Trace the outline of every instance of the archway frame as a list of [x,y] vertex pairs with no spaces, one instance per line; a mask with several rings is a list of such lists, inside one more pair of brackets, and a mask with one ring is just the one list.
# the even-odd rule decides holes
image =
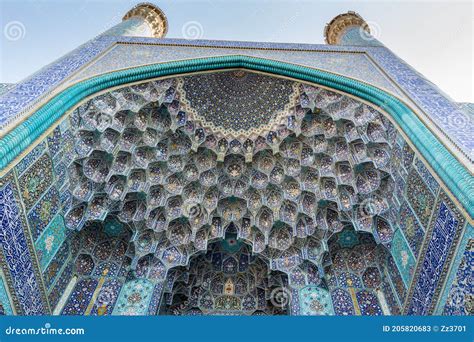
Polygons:
[[474,221],[474,180],[470,171],[458,161],[454,155],[447,149],[425,125],[405,102],[391,94],[372,85],[344,76],[312,68],[279,61],[241,55],[229,55],[225,56],[199,58],[141,66],[100,75],[77,83],[60,92],[0,139],[0,177],[4,176],[18,161],[28,153],[30,145],[43,139],[53,126],[57,125],[69,113],[91,97],[112,88],[159,78],[175,77],[185,74],[233,69],[243,69],[291,79],[319,86],[348,95],[370,105],[383,113],[395,124],[398,129],[439,180],[443,188],[466,215],[469,221]]

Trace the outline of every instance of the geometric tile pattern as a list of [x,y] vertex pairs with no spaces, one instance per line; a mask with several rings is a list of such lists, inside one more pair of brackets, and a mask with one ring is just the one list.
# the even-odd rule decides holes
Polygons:
[[[309,251],[293,257],[299,264],[305,259],[318,264],[321,258],[325,241],[333,233],[342,230],[346,224],[351,224],[359,230],[373,232],[382,244],[389,244],[393,231],[387,220],[390,214],[393,180],[389,177],[391,146],[395,137],[393,125],[380,113],[368,106],[346,96],[320,88],[242,71],[229,71],[205,74],[209,89],[192,82],[195,76],[162,80],[119,89],[94,98],[76,110],[80,119],[74,127],[76,154],[68,169],[75,206],[65,214],[66,227],[79,230],[89,221],[108,221],[115,217],[132,228],[134,235],[130,250],[135,252],[132,264],[152,251],[159,257],[171,246],[183,251],[193,244],[192,253],[206,250],[209,239],[223,238],[225,226],[235,224],[239,238],[251,242],[254,252],[270,251],[266,257],[272,260],[272,268],[282,270],[283,253],[291,253],[298,237],[305,245],[297,248]],[[262,106],[276,112],[286,108],[284,117],[275,116],[262,123],[268,126],[263,131],[253,132],[249,130],[249,117],[261,112]],[[225,109],[214,107],[210,118],[206,117],[207,96],[214,98],[220,96],[230,101]],[[212,129],[204,129],[200,123],[209,119]],[[231,136],[229,126],[239,130],[239,136]],[[262,93],[248,92],[256,86],[263,89]],[[285,96],[280,96],[283,87]],[[178,91],[186,88],[185,94]]]
[[50,290],[56,279],[66,262],[69,257],[70,253],[69,241],[63,242],[46,269],[43,272],[43,279],[46,289]]
[[386,269],[387,269],[389,275],[394,288],[395,288],[396,293],[400,303],[403,304],[405,301],[407,293],[407,289],[402,277],[392,255],[389,255],[387,259]]
[[338,288],[331,293],[335,314],[339,316],[346,315],[354,315],[355,313],[354,309],[354,305],[352,301],[351,296],[348,291],[341,288]]
[[384,255],[389,253],[384,246],[376,244],[370,234],[364,233],[357,233],[360,244],[348,248],[344,246],[345,239],[341,239],[341,235],[347,235],[348,231],[344,231],[331,239],[330,244],[330,251],[332,263],[326,271],[326,275],[330,274],[328,285],[331,295],[335,315],[383,315],[381,304],[376,293],[390,286],[386,279],[382,278],[381,271],[383,265],[380,261],[384,260]]
[[420,158],[417,157],[414,164],[418,171],[421,176],[435,196],[439,188],[439,184],[434,177],[427,168]]
[[49,303],[52,309],[56,308],[56,307],[64,293],[73,276],[73,272],[74,264],[68,263],[59,275],[53,287],[48,296]]
[[[63,184],[65,177],[65,162],[58,163],[62,158],[61,133],[65,127],[58,127],[38,146],[25,157],[16,167],[20,180],[21,193],[28,212],[28,219],[34,239],[39,238],[36,242],[41,269],[51,274],[51,278],[45,279],[47,287],[55,285],[50,297],[54,309],[53,302],[57,302],[73,272],[71,264],[61,273],[61,267],[69,255],[69,250],[54,256],[65,236],[61,231],[58,236],[52,234],[48,235],[48,230],[52,228],[53,222],[59,221],[60,215],[55,215],[58,210],[58,198],[58,192],[55,186],[51,187],[49,171],[54,164],[54,171],[58,184]],[[426,210],[434,207],[428,204],[433,203],[440,185],[416,156],[414,164],[421,178],[417,179],[412,173],[414,169],[412,165],[414,154],[405,143],[401,152],[401,165],[405,170],[401,170],[409,185],[406,195],[417,216],[413,212],[407,202],[402,205],[399,225],[403,231],[396,231],[391,248],[395,256],[392,265],[396,263],[401,270],[399,275],[400,283],[409,284],[412,275],[409,270],[413,268],[413,257],[403,257],[403,251],[410,255],[410,247],[416,259],[420,251],[424,236],[423,228],[427,228],[431,213]],[[108,279],[102,287],[90,314],[110,314],[122,285],[122,280]],[[469,311],[469,307],[461,306],[467,302],[459,293],[466,293],[466,277],[462,278],[462,274],[457,274],[456,282],[450,292],[445,310],[461,313]],[[374,292],[363,290],[356,293],[360,313],[378,314],[380,306]],[[78,290],[76,286],[68,304],[75,307],[71,311],[84,309],[80,299],[87,300],[86,292]],[[149,305],[148,312],[156,312],[163,289],[162,284],[156,284]],[[355,284],[366,284],[362,276],[355,276],[350,273],[344,274],[340,286],[348,289],[348,278]],[[111,225],[110,235],[120,234],[122,227]],[[43,179],[36,174],[34,169],[43,169],[47,171]],[[47,154],[44,154],[46,140],[50,156],[54,157],[52,164]],[[465,254],[459,268],[465,270],[467,256]],[[30,167],[42,155],[43,164]],[[400,262],[411,265],[407,271],[400,267]],[[330,294],[334,297],[344,289],[339,288]],[[424,226],[418,224],[418,217]],[[393,314],[397,309],[392,310],[393,305],[390,305]],[[73,296],[80,298],[72,301]],[[396,259],[396,253],[402,257]],[[399,273],[396,266],[394,273]],[[335,306],[342,303],[335,301]],[[428,189],[431,194],[427,193],[424,188]],[[352,301],[350,293],[346,293]],[[407,238],[407,245],[403,235]],[[56,259],[58,263],[53,265]]]
[[40,265],[42,271],[45,270],[65,239],[67,233],[63,218],[61,215],[57,215],[49,224],[36,242],[35,245],[37,255]]

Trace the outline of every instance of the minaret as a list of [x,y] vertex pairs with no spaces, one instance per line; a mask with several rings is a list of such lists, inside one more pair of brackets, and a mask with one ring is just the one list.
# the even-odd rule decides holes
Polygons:
[[361,16],[355,12],[351,11],[338,15],[325,26],[324,33],[326,43],[332,45],[341,45],[364,46],[384,46],[378,40],[371,35],[369,26]]
[[168,24],[167,19],[162,10],[153,4],[149,3],[139,3],[127,12],[123,18],[121,23],[104,32],[103,35],[115,35],[157,38],[164,38],[168,29]]

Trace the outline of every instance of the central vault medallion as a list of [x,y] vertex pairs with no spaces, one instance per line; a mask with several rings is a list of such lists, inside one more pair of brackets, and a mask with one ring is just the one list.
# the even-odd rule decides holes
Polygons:
[[214,133],[236,138],[243,138],[264,133],[284,123],[285,117],[295,105],[299,95],[298,83],[288,80],[240,70],[230,71],[189,76],[178,79],[177,88],[184,111],[192,116],[194,120]]

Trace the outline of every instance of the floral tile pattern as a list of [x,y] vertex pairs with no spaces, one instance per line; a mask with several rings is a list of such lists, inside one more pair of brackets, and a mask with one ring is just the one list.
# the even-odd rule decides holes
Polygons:
[[397,264],[399,270],[406,287],[409,287],[412,278],[415,270],[416,262],[402,232],[399,228],[395,233],[392,241],[391,252],[396,264]]
[[95,279],[86,279],[88,278],[79,280],[75,286],[73,291],[66,304],[62,311],[62,315],[83,315],[85,312],[92,298],[94,292],[99,282]]
[[53,181],[52,164],[51,160],[48,154],[43,154],[23,175],[19,177],[19,183],[20,191],[26,210],[29,210],[45,191],[49,188]]
[[43,303],[41,290],[34,271],[32,258],[29,249],[27,239],[24,232],[23,222],[20,216],[20,211],[11,184],[7,183],[4,187],[0,188],[0,221],[2,225],[0,232],[0,243],[7,265],[9,271],[13,280],[13,285],[21,308],[21,312],[25,315],[35,315],[47,313],[47,309]]
[[422,247],[422,244],[424,240],[425,233],[411,209],[406,201],[400,206],[400,215],[399,224],[402,230],[404,235],[407,240],[414,255],[415,259],[417,259]]
[[128,282],[124,285],[122,289],[117,303],[114,310],[113,314],[118,315],[144,315],[148,312],[148,308],[153,292],[154,287],[152,283],[145,279],[139,279]]
[[435,202],[435,197],[424,182],[422,178],[414,168],[409,171],[407,187],[406,192],[406,196],[410,204],[418,218],[423,227],[427,228]]
[[57,215],[49,224],[36,242],[35,245],[37,256],[38,257],[41,269],[43,271],[47,268],[50,262],[64,241],[67,233],[63,218],[61,215]]
[[332,302],[330,293],[326,290],[316,286],[309,286],[300,290],[299,294],[299,298],[301,307],[300,315],[333,315],[334,311],[332,306]]
[[474,239],[470,239],[464,252],[464,255],[458,268],[455,279],[451,287],[446,304],[443,311],[443,315],[473,315],[473,303],[474,285],[473,280],[472,267],[474,264]]
[[33,207],[27,216],[32,235],[35,242],[41,234],[49,223],[59,210],[60,204],[59,195],[57,190],[53,185],[49,189]]

